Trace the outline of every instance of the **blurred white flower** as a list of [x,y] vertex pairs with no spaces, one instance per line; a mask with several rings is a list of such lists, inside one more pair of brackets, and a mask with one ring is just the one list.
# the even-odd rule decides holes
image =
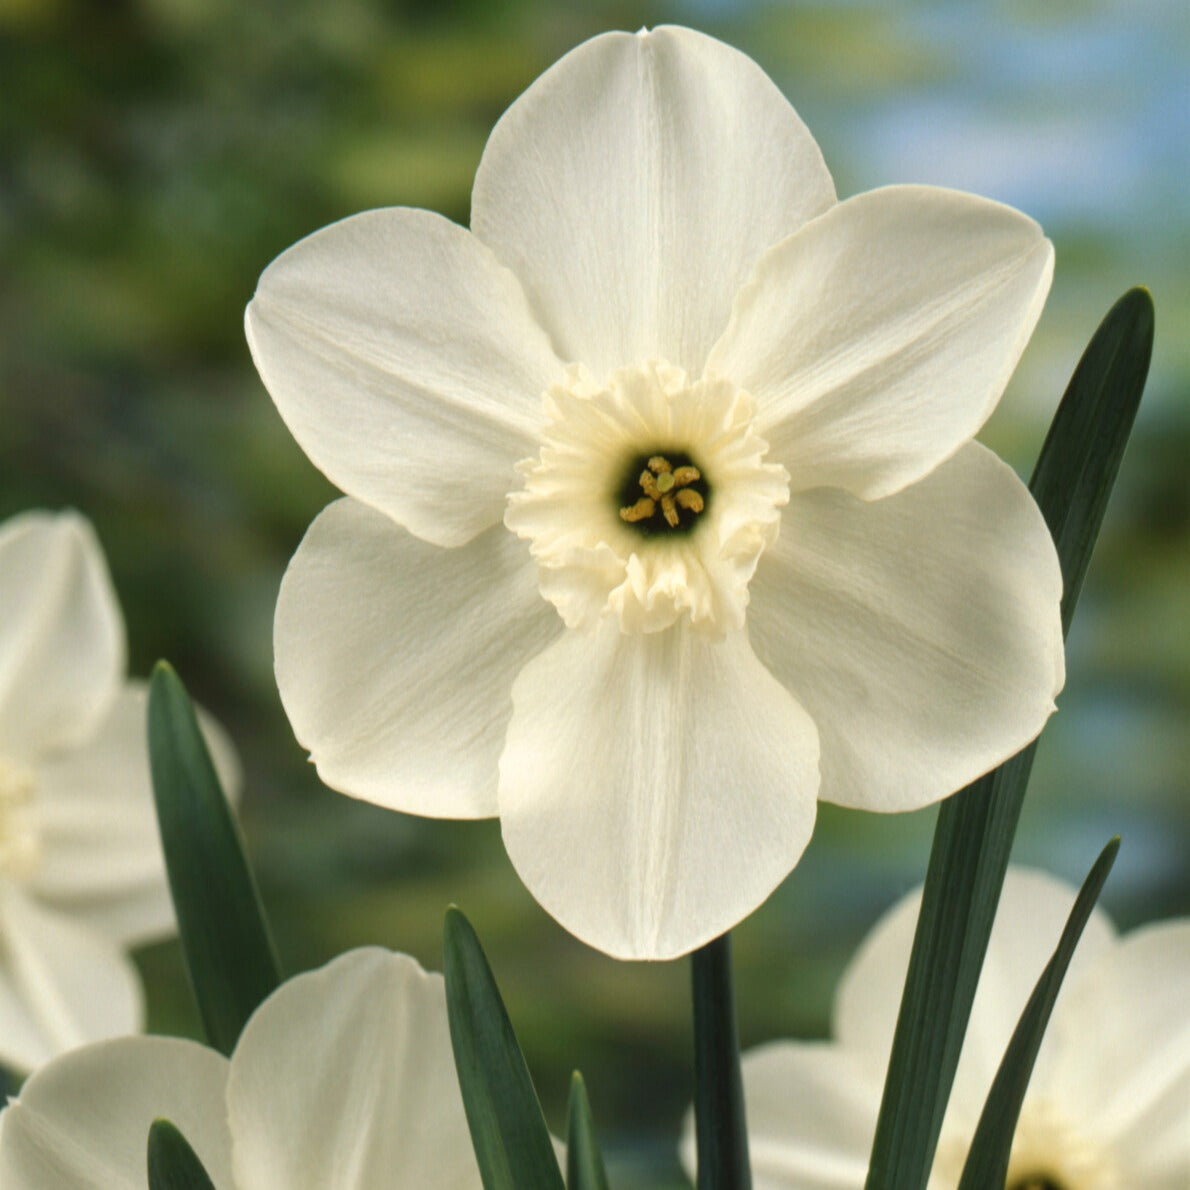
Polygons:
[[[143,1011],[139,978],[123,949],[172,931],[174,921],[159,844],[149,774],[143,685],[125,682],[125,632],[103,553],[89,523],[76,513],[28,512],[0,524],[0,1063],[25,1072],[57,1053],[88,1041],[141,1028]],[[203,723],[223,777],[233,781],[237,766],[227,743],[209,721]]]
[[470,232],[430,212],[392,208],[354,216],[303,239],[265,271],[245,319],[255,363],[290,430],[314,462],[348,494],[315,520],[284,578],[275,620],[276,679],[294,731],[331,787],[398,810],[447,818],[499,816],[510,859],[537,900],[576,936],[618,957],[670,958],[710,940],[758,906],[798,861],[811,835],[817,799],[882,811],[914,809],[947,795],[1010,755],[1039,733],[1063,680],[1057,557],[1037,508],[1012,471],[971,440],[999,398],[1040,313],[1052,274],[1052,247],[1032,220],[986,199],[927,187],[891,187],[839,203],[816,143],[786,100],[750,58],[688,29],[597,36],[565,56],[515,101],[491,134],[474,184]]
[[481,1185],[453,1062],[442,976],[426,973],[409,957],[372,948],[348,952],[318,971],[297,976],[275,991],[250,1018],[230,1059],[193,1042],[155,1037],[103,1041],[56,1059],[33,1075],[0,1119],[0,1185],[12,1190],[144,1190],[146,1142],[151,1122],[164,1116],[181,1129],[219,1190],[479,1190]]
[[[1105,914],[1096,910],[1088,923],[1048,1027],[1020,1116],[1007,1181],[1008,1190],[1183,1190],[1190,1184],[1190,1018],[1185,1005],[1190,982],[1190,919],[1153,924],[1117,938]],[[743,1055],[743,1075],[755,1190],[862,1190],[920,899],[920,889],[896,904],[871,932],[843,976],[833,1009],[834,1042],[775,1042]],[[1077,890],[1039,872],[1010,870],[995,923],[928,1190],[954,1190],[988,1091],[1026,1000],[1057,943]],[[688,1120],[683,1156],[693,1169],[693,1122]]]

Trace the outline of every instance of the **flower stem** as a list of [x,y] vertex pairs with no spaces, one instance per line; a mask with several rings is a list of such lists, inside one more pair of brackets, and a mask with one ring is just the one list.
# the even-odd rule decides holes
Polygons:
[[730,937],[726,933],[692,954],[692,977],[695,1056],[695,1112],[698,1190],[751,1190],[751,1182],[731,960]]

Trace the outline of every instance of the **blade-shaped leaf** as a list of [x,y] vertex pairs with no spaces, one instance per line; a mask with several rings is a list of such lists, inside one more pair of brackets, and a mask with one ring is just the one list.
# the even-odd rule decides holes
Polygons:
[[1042,973],[1016,1027],[989,1093],[969,1151],[958,1190],[983,1190],[987,1187],[1004,1185],[1007,1178],[1013,1138],[1021,1108],[1044,1033],[1077,944],[1116,858],[1120,841],[1118,836],[1107,845],[1090,871],[1079,893],[1055,951]]
[[190,699],[176,673],[163,661],[155,667],[150,684],[148,730],[151,768],[159,825],[182,946],[208,1043],[229,1057],[249,1015],[280,984],[280,972],[254,879],[244,855],[241,838],[200,731]]
[[532,1081],[493,976],[475,932],[463,914],[453,906],[447,911],[444,934],[444,969],[450,1030],[457,1072],[471,1135],[485,1190],[563,1190],[563,1182],[551,1140]]
[[568,1114],[567,1157],[567,1190],[609,1190],[604,1164],[595,1135],[590,1105],[581,1074],[575,1071],[572,1078]]
[[[936,827],[919,918],[874,1141],[867,1190],[922,1190],[930,1169],[995,912],[1035,750],[1034,743],[942,804]],[[1054,538],[1064,578],[1062,625],[1068,627],[1142,392],[1152,349],[1154,322],[1152,301],[1146,290],[1133,289],[1110,309],[1082,356],[1053,421],[1030,485]]]
[[1151,360],[1155,328],[1153,301],[1147,290],[1138,287],[1125,293],[1106,315],[1079,361],[1044,443],[1029,486],[1055,539],[1064,581],[1062,616],[1064,630],[1068,631],[1140,401]]
[[150,1127],[147,1148],[148,1190],[215,1190],[213,1183],[199,1159],[182,1133],[168,1120],[158,1119]]
[[751,1180],[731,961],[730,938],[726,933],[692,954],[693,1012],[695,1043],[694,1070],[694,1100],[698,1190],[750,1190]]

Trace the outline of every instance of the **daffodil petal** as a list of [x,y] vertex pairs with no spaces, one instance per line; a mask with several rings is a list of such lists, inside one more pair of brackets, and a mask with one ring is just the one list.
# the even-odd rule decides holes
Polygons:
[[312,524],[285,575],[278,600],[274,636],[277,681],[282,700],[298,739],[309,749],[323,781],[337,790],[395,809],[434,817],[471,818],[496,814],[496,767],[512,705],[509,691],[517,671],[563,629],[555,611],[540,596],[528,550],[501,526],[454,551],[427,545],[367,506],[346,498],[328,506]]
[[717,640],[681,625],[653,634],[623,635],[613,618],[591,633],[570,631],[523,669],[512,689],[514,709],[500,766],[499,805],[504,841],[516,870],[538,901],[574,935],[614,957],[664,959],[686,953],[730,928],[760,904],[796,863],[810,837],[816,811],[818,739],[813,724],[791,695],[760,665],[742,632]]
[[840,486],[867,500],[885,496],[922,477],[974,436],[998,401],[1040,315],[1052,275],[1053,249],[1035,222],[1011,208],[972,195],[924,186],[897,186],[862,194],[839,204],[766,254],[737,300],[731,324],[707,364],[753,394],[758,406],[758,428],[770,445],[769,459],[787,467],[795,490],[824,485]]
[[[850,1190],[864,1185],[881,1089],[879,1072],[866,1067],[853,1055],[827,1043],[774,1042],[746,1052],[741,1061],[753,1190]],[[687,1120],[682,1148],[683,1163],[693,1178],[696,1169],[692,1115]]]
[[139,977],[133,964],[115,944],[63,915],[40,906],[14,884],[0,884],[0,1062],[27,1072],[59,1053],[91,1041],[139,1030],[143,1024],[143,998]]
[[423,539],[447,546],[460,545],[501,518],[515,463],[531,452],[545,389],[563,370],[533,318],[518,282],[471,233],[432,213],[404,208],[361,213],[312,234],[278,257],[263,274],[246,315],[246,332],[256,366],[290,431],[314,463],[342,490],[385,512]]
[[370,1190],[382,1186],[398,1190],[479,1190],[481,1184],[453,1062],[442,976],[425,973],[413,959],[375,948],[349,951],[318,971],[293,978],[274,993],[249,1021],[233,1055],[227,1098],[233,1138],[236,1185],[244,1190],[327,1190]]
[[[142,682],[125,684],[88,742],[45,761],[37,771],[37,812],[39,859],[27,886],[36,897],[124,946],[137,945],[174,930],[174,914],[167,884],[149,772],[146,724],[146,688]],[[240,782],[238,759],[228,737],[210,716],[199,711],[200,723],[225,790],[234,798]]]
[[188,1040],[137,1037],[101,1042],[60,1057],[35,1073],[0,1117],[0,1183],[8,1190],[142,1190],[146,1187],[146,1153],[149,1128],[157,1118],[167,1118],[183,1132],[218,1188],[231,1190],[230,1137],[226,1121],[225,1090],[229,1062],[216,1052]]
[[544,73],[506,112],[491,135],[476,177],[472,199],[472,228],[519,277],[559,354],[605,377],[612,369],[661,358],[699,376],[708,350],[727,324],[732,298],[762,251],[835,202],[833,184],[814,139],[777,88],[751,59],[722,43],[691,30],[667,27],[637,34],[609,33],[585,42]]
[[0,525],[0,723],[0,776],[4,762],[31,765],[45,751],[78,743],[89,735],[115,693],[125,667],[124,627],[106,562],[91,524],[73,511],[54,514],[39,511],[20,514]]
[[1186,1005],[1186,990],[1190,985],[1190,921],[1182,920],[1152,924],[1131,932],[1082,970],[1080,979],[1072,971],[1051,1028],[1061,1046],[1061,1060],[1054,1072],[1055,1097],[1095,1136],[1110,1136],[1120,1165],[1134,1184],[1166,1190],[1179,1190],[1190,1182],[1190,1147],[1187,1143],[1187,1109],[1190,1104],[1190,1020]]
[[757,654],[808,710],[821,732],[822,799],[858,809],[908,811],[945,797],[1013,754],[1040,733],[1065,678],[1059,606],[1061,579],[1056,552],[1037,506],[1013,471],[978,444],[969,444],[926,479],[891,497],[868,503],[837,489],[820,489],[795,495],[783,516],[781,537],[762,559],[751,586],[750,635]]

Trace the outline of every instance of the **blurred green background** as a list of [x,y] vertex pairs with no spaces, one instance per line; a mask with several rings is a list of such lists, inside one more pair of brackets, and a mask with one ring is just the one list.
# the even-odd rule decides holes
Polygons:
[[[1039,758],[1016,852],[1018,859],[1078,880],[1111,833],[1125,839],[1104,903],[1123,926],[1190,910],[1188,865],[1190,498],[1189,211],[1185,194],[1190,145],[1190,9],[1178,0],[1109,4],[613,3],[183,0],[0,0],[0,517],[31,506],[77,506],[97,524],[127,616],[134,674],[166,655],[238,742],[247,776],[242,818],[287,969],[299,971],[358,943],[385,942],[439,968],[442,908],[457,900],[483,937],[555,1130],[561,1131],[569,1070],[583,1069],[618,1186],[682,1184],[672,1150],[690,1094],[688,964],[620,965],[568,938],[532,901],[511,873],[494,823],[441,824],[385,813],[322,789],[288,729],[271,676],[271,617],[280,576],[311,517],[336,494],[293,444],[254,373],[242,336],[242,311],[265,264],[306,232],[367,206],[429,206],[465,223],[470,182],[489,128],[516,94],[562,52],[597,31],[673,21],[697,26],[748,50],[779,83],[817,136],[842,196],[900,180],[952,185],[1010,202],[1041,220],[1058,249],[1053,296],[1018,374],[983,438],[1027,475],[1067,376],[1102,313],[1129,284],[1148,283],[1156,299],[1159,335],[1151,383],[1070,640],[1069,681]],[[826,1032],[831,990],[850,952],[884,905],[922,879],[933,814],[877,819],[824,808],[810,851],[778,893],[735,933],[743,1042]],[[196,1032],[176,944],[143,951],[154,1030]]]

